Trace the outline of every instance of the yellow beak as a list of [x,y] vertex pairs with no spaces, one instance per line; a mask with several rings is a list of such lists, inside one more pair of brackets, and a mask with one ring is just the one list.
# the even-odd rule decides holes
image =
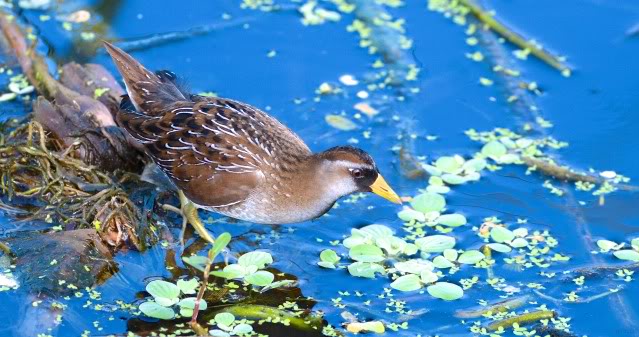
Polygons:
[[387,183],[384,179],[381,174],[378,174],[378,177],[370,187],[372,192],[394,203],[398,204],[402,203],[401,199],[392,189]]

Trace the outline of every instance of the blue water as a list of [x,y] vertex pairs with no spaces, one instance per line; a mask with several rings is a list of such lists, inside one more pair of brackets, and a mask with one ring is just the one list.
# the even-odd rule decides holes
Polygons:
[[[489,130],[495,127],[519,128],[521,121],[504,100],[503,87],[478,85],[479,77],[495,77],[487,63],[476,63],[464,57],[479,48],[466,45],[464,28],[427,9],[424,1],[410,2],[389,12],[406,20],[406,35],[414,41],[409,56],[423,68],[416,82],[406,84],[420,91],[406,96],[406,101],[396,101],[393,89],[370,94],[381,113],[372,120],[362,119],[358,130],[341,132],[324,123],[324,115],[345,112],[351,117],[361,85],[337,97],[325,97],[314,103],[315,91],[322,82],[338,83],[339,75],[350,74],[361,80],[377,57],[358,47],[357,35],[345,31],[352,18],[343,14],[341,22],[305,27],[295,10],[269,13],[240,9],[236,1],[153,1],[134,0],[113,2],[108,37],[130,39],[223,21],[222,13],[230,13],[232,20],[251,19],[247,27],[240,26],[132,52],[143,64],[154,69],[171,69],[188,82],[193,92],[210,91],[264,108],[294,130],[317,152],[353,139],[374,157],[382,173],[400,195],[412,196],[427,183],[403,178],[398,169],[398,158],[390,149],[399,143],[398,134],[415,133],[414,153],[432,158],[454,154],[471,155],[480,148],[462,133],[466,129]],[[571,145],[553,155],[562,162],[581,169],[614,170],[633,179],[639,179],[636,129],[639,124],[639,37],[625,37],[625,32],[639,20],[639,3],[631,0],[484,1],[484,5],[495,10],[499,18],[515,29],[565,57],[576,71],[568,79],[534,58],[513,62],[527,80],[538,82],[544,95],[533,98],[542,116],[554,124],[546,133]],[[571,263],[557,266],[553,272],[594,263],[584,234],[586,227],[595,239],[606,238],[620,242],[639,235],[639,194],[621,191],[606,197],[605,206],[598,206],[596,197],[578,191],[557,198],[540,185],[546,179],[517,167],[507,167],[499,172],[485,174],[480,182],[457,187],[447,197],[450,209],[465,214],[471,225],[479,225],[486,216],[497,216],[511,224],[518,218],[527,218],[530,230],[548,230],[561,242],[557,250],[572,257]],[[274,267],[298,277],[303,294],[318,301],[314,309],[325,311],[327,322],[337,327],[344,321],[339,314],[345,310],[361,317],[399,323],[407,318],[383,311],[388,300],[378,298],[390,281],[381,277],[375,280],[351,278],[345,270],[329,271],[315,266],[320,251],[330,247],[329,241],[342,239],[352,228],[374,223],[384,224],[401,233],[401,223],[395,215],[399,208],[372,195],[357,203],[342,203],[327,215],[312,222],[274,228],[244,224],[222,224],[208,227],[215,234],[226,230],[272,252],[275,259]],[[87,298],[69,300],[61,323],[48,332],[35,323],[46,320],[46,310],[33,309],[28,288],[0,293],[0,314],[6,318],[0,325],[1,335],[34,335],[43,331],[58,336],[78,335],[86,329],[93,335],[126,334],[129,312],[109,307],[101,311],[84,308]],[[639,311],[639,287],[634,279],[621,293],[585,304],[555,303],[542,299],[536,300],[570,319],[573,333],[580,336],[639,336],[636,326],[624,322],[618,312],[620,300],[626,304],[628,317],[636,318]],[[408,330],[388,331],[387,336],[470,336],[469,328],[451,315],[454,310],[472,307],[481,299],[495,302],[501,294],[486,286],[477,286],[468,291],[462,300],[446,303],[422,293],[396,294],[411,310],[421,313],[410,320]],[[130,250],[115,257],[121,271],[96,289],[102,293],[100,303],[113,305],[119,298],[131,304],[150,278],[170,275],[164,264],[165,249],[158,246],[142,254]],[[70,34],[55,21],[39,22],[40,11],[27,11],[22,14],[40,29],[39,36],[51,49],[52,59],[73,59],[80,56],[71,43]],[[536,268],[520,273],[504,268],[497,273],[525,293],[527,282],[545,282]],[[548,292],[559,299],[576,287],[571,282],[548,287]],[[115,72],[115,67],[103,52],[84,57]],[[57,10],[73,10],[97,5],[98,1],[75,1]],[[484,270],[469,269],[452,277],[485,276]],[[455,231],[457,238],[473,239],[469,228]],[[232,251],[241,251],[249,248],[244,241],[231,244]],[[331,300],[342,296],[346,309],[335,308]],[[607,285],[593,281],[593,293],[605,291]],[[3,102],[4,117],[19,115]],[[0,218],[2,229],[14,228],[11,222]],[[437,141],[426,141],[425,135],[438,135]],[[266,239],[256,240],[255,232],[267,234]],[[365,129],[372,132],[368,139],[361,134]],[[362,297],[354,297],[355,290],[367,294]],[[270,50],[276,51],[275,57],[266,57]],[[293,99],[304,99],[304,103],[294,104]],[[370,307],[361,303],[370,299]],[[347,290],[351,296],[338,294]]]

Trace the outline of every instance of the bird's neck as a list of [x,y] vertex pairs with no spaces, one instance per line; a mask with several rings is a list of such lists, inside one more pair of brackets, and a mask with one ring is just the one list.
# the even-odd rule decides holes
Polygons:
[[316,207],[329,209],[339,198],[354,192],[357,188],[349,177],[345,177],[339,174],[340,170],[337,169],[334,163],[322,157],[321,154],[307,156],[301,164],[295,176],[293,184],[302,191],[304,191],[304,201],[308,204],[314,204]]

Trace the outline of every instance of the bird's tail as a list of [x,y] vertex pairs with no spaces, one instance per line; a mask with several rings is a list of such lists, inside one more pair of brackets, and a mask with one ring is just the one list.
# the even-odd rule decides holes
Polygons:
[[164,109],[153,107],[161,107],[174,102],[187,99],[174,82],[174,76],[163,75],[164,73],[157,74],[148,70],[130,55],[125,52],[121,49],[105,41],[104,45],[107,51],[112,58],[118,70],[123,77],[130,100],[138,112],[153,115],[155,111],[160,112]]

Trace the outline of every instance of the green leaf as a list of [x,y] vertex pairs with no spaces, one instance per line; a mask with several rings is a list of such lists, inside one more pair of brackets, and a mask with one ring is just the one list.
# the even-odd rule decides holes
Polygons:
[[478,181],[481,177],[481,175],[479,173],[475,172],[469,172],[465,177],[466,181]]
[[[195,303],[196,297],[189,297],[181,300],[176,304],[180,307],[187,308],[193,310],[195,307]],[[206,310],[207,308],[207,303],[204,299],[200,299],[199,311],[200,310]]]
[[292,287],[297,284],[297,281],[293,280],[280,280],[278,281],[272,282],[272,283],[260,289],[260,293],[264,293],[270,290],[278,288],[288,288]]
[[437,281],[438,279],[438,277],[436,273],[430,270],[425,270],[420,273],[420,279],[422,283],[427,284],[433,283]]
[[219,329],[213,329],[208,332],[211,337],[230,337],[231,335],[229,333]]
[[189,308],[181,307],[179,307],[179,314],[183,317],[192,317],[193,315],[194,310]]
[[378,273],[383,274],[385,271],[384,267],[376,263],[356,262],[349,265],[348,268],[349,273],[353,276],[360,277],[371,278],[375,278],[375,274]]
[[508,229],[504,227],[500,226],[496,226],[491,229],[490,234],[491,239],[496,242],[499,243],[509,242],[512,241],[515,237],[514,233]]
[[438,176],[431,176],[428,181],[429,186],[430,185],[439,186],[444,186],[444,182],[442,178]]
[[457,261],[462,264],[468,264],[472,265],[476,263],[477,263],[485,258],[484,254],[477,250],[470,250],[462,253],[459,257]]
[[154,297],[158,303],[166,306],[170,306],[177,303],[180,294],[180,290],[177,285],[166,281],[160,280],[155,280],[146,285],[146,291]]
[[427,192],[419,195],[414,198],[411,202],[411,206],[416,210],[425,213],[434,211],[439,212],[446,206],[446,201],[441,195],[434,193]]
[[254,266],[260,269],[264,268],[267,265],[273,263],[273,259],[270,253],[258,251],[253,251],[255,252],[250,252],[246,253],[239,257],[238,262],[239,265],[247,267],[248,266]]
[[271,272],[262,270],[246,276],[245,275],[244,280],[247,282],[252,285],[262,287],[270,285],[273,281],[274,280],[274,276]]
[[429,286],[427,288],[428,293],[433,297],[449,301],[458,299],[462,297],[464,293],[462,288],[458,285],[446,282],[439,282]]
[[361,262],[379,262],[385,259],[383,251],[378,247],[374,245],[366,244],[362,244],[352,247],[349,252],[349,255],[353,260]]
[[601,250],[605,252],[618,249],[618,244],[612,241],[603,239],[597,241],[597,245]]
[[441,176],[441,177],[444,182],[450,185],[458,185],[463,184],[467,182],[466,178],[455,174],[445,174]]
[[209,262],[209,261],[208,257],[204,256],[196,255],[192,255],[194,256],[182,257],[182,259],[186,264],[191,266],[198,270],[203,272],[206,266]]
[[491,243],[487,245],[491,250],[502,253],[508,253],[512,251],[512,248],[509,246],[504,244],[498,243]]
[[514,233],[516,237],[523,238],[527,236],[528,236],[529,233],[527,228],[523,227],[519,228],[518,228],[514,230],[513,231],[513,235]]
[[511,138],[507,137],[502,137],[498,140],[508,148],[516,148],[516,144]]
[[391,288],[401,291],[413,291],[422,288],[422,285],[420,281],[420,276],[413,274],[408,274],[398,278],[390,284]]
[[622,260],[626,260],[635,262],[639,262],[639,252],[638,252],[634,250],[627,249],[625,250],[620,250],[613,252],[613,255]]
[[407,244],[405,240],[393,236],[388,237],[378,238],[375,243],[378,247],[386,251],[389,256],[394,256],[404,251]]
[[331,249],[324,249],[320,254],[320,260],[323,262],[334,264],[340,261],[341,258],[338,256],[336,252]]
[[485,160],[480,158],[476,158],[478,159],[473,159],[469,160],[464,163],[463,168],[466,173],[477,172],[481,171],[485,168],[487,164]]
[[520,238],[516,238],[509,244],[514,248],[522,248],[527,246],[528,245],[528,241],[526,239]]
[[140,304],[139,309],[142,313],[149,317],[154,318],[165,320],[170,320],[175,317],[175,313],[173,309],[166,307],[160,305],[153,301],[148,301]]
[[236,318],[233,314],[224,312],[223,313],[219,313],[215,315],[214,320],[217,325],[221,325],[227,327],[231,326],[234,322]]
[[443,186],[429,185],[426,189],[426,191],[430,193],[445,194],[449,192],[450,190],[451,189],[447,186]]
[[464,225],[468,222],[464,215],[463,215],[455,213],[453,214],[446,214],[442,215],[436,220],[438,224],[446,225],[447,226],[452,227],[456,227]]
[[636,238],[631,241],[631,245],[635,250],[639,251],[639,238]]
[[416,239],[415,244],[419,246],[421,251],[428,253],[438,253],[442,252],[447,249],[453,248],[456,242],[454,237],[443,235],[434,235]]
[[389,227],[382,225],[370,225],[363,227],[358,230],[370,236],[371,238],[376,239],[386,237],[393,236],[393,231]]
[[412,243],[407,243],[403,250],[403,254],[409,256],[413,255],[414,254],[419,250],[418,246]]
[[385,327],[383,323],[379,321],[371,321],[367,322],[352,322],[346,325],[346,331],[356,334],[371,332],[379,334],[383,334],[385,331]]
[[369,237],[363,235],[365,234],[360,232],[356,229],[352,229],[352,235],[349,237],[343,240],[343,245],[347,248],[352,248],[355,246],[363,244],[371,244],[373,240]]
[[439,269],[445,269],[449,268],[454,267],[454,265],[451,261],[447,259],[443,256],[438,256],[433,259],[433,266]]
[[253,327],[250,325],[245,323],[242,323],[235,325],[232,331],[232,335],[244,335],[249,334],[253,331]]
[[224,232],[216,238],[214,243],[208,254],[211,258],[211,260],[215,260],[215,257],[224,249],[225,249],[230,242],[232,238],[229,232]]
[[423,164],[422,167],[430,176],[440,176],[443,172],[434,166],[429,165],[427,164]]
[[195,294],[197,289],[199,285],[199,283],[197,279],[194,278],[189,280],[180,279],[177,281],[177,285],[180,290],[183,294]]
[[394,264],[394,268],[401,272],[406,273],[419,274],[424,271],[429,270],[433,270],[433,265],[430,261],[419,259],[413,259],[403,262],[397,262]]
[[435,283],[439,278],[435,272],[431,270],[425,270],[420,273],[419,278],[422,282],[422,283],[426,284]]
[[494,160],[499,160],[500,157],[504,156],[507,152],[507,148],[501,142],[495,141],[491,141],[483,146],[481,152],[484,156],[488,157]]
[[330,114],[325,116],[325,121],[331,126],[337,129],[344,131],[348,131],[356,129],[358,126],[351,120],[343,116],[339,115],[336,115]]
[[329,269],[336,269],[336,265],[333,263],[322,261],[318,261],[317,264],[321,267]]
[[[211,272],[211,275],[228,279],[232,279],[241,278],[248,274],[248,271],[246,267],[236,264],[232,264],[224,267],[223,271],[215,271]],[[255,266],[252,267],[256,268]]]
[[520,138],[515,141],[516,146],[519,148],[526,148],[531,145],[532,145],[533,141],[531,139],[525,138]]
[[400,219],[406,222],[409,222],[413,220],[420,222],[424,222],[425,218],[424,213],[423,213],[409,208],[405,208],[397,214]]
[[435,163],[435,167],[443,172],[448,173],[455,173],[462,167],[463,163],[463,158],[461,162],[455,157],[450,157],[446,156],[444,157],[440,157]]
[[458,253],[456,250],[452,249],[447,249],[443,251],[443,256],[448,260],[452,262],[456,261],[458,257]]
[[518,155],[510,153],[507,153],[496,160],[500,163],[506,164],[510,164],[518,162],[520,159],[520,157]]

